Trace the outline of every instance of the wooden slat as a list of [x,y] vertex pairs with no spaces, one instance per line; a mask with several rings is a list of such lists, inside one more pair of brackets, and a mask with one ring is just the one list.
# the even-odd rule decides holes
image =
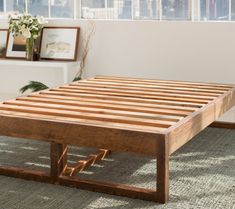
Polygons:
[[137,90],[117,89],[107,86],[106,88],[100,87],[86,87],[78,86],[80,87],[72,86],[62,86],[58,88],[61,89],[66,90],[70,90],[74,92],[82,90],[87,91],[93,91],[94,93],[98,92],[107,93],[115,93],[129,95],[138,97],[139,93],[140,95],[144,94],[146,96],[154,96],[159,97],[157,96],[166,97],[184,98],[191,99],[202,99],[210,101],[211,100],[215,99],[217,96],[211,96],[195,95],[178,93],[174,93],[158,92],[151,92],[144,90]]
[[[170,103],[170,106],[168,103],[158,104],[139,102],[135,102],[131,100],[130,101],[116,100],[110,98],[109,100],[101,99],[103,98],[98,98],[82,97],[76,96],[78,97],[68,96],[62,96],[50,94],[45,94],[39,93],[41,94],[33,95],[28,95],[27,98],[30,99],[45,99],[59,101],[69,102],[73,102],[74,105],[79,104],[82,102],[84,103],[96,105],[105,105],[108,109],[108,107],[112,107],[112,105],[129,107],[130,109],[134,108],[138,108],[143,109],[145,108],[153,110],[160,109],[173,110],[182,111],[186,113],[194,112],[196,110],[200,107],[194,107],[180,106],[180,104],[183,105],[182,103],[178,103],[178,101],[174,106],[174,103]],[[20,99],[20,97],[16,99]],[[24,97],[22,97],[22,98],[26,98]]]
[[142,119],[136,118],[134,118],[126,116],[116,116],[99,114],[91,113],[85,113],[72,111],[58,110],[51,109],[45,108],[33,107],[29,107],[25,108],[20,106],[14,105],[10,105],[7,104],[0,106],[0,110],[12,111],[28,113],[34,113],[47,115],[58,116],[68,117],[73,118],[95,120],[112,122],[116,122],[126,124],[126,125],[131,124],[156,127],[161,127],[165,128],[169,127],[175,123],[175,122],[164,121],[160,120],[146,119],[140,118]]
[[195,82],[188,82],[165,80],[160,80],[142,79],[126,78],[110,77],[106,77],[98,76],[89,80],[100,80],[113,81],[126,82],[133,83],[152,84],[156,84],[160,83],[168,86],[177,86],[181,87],[186,86],[192,86],[200,88],[208,89],[224,90],[228,90],[234,87],[234,85],[218,84],[203,83]]
[[[176,106],[190,108],[200,108],[205,105],[206,104],[204,104],[197,102],[192,103],[192,102],[173,101],[163,100],[158,99],[158,100],[153,99],[149,98],[136,98],[121,96],[104,95],[100,95],[96,94],[97,95],[87,94],[80,94],[64,92],[48,91],[42,91],[44,92],[40,92],[38,96],[42,95],[45,96],[58,96],[62,97],[66,99],[66,98],[81,99],[79,98],[90,99],[99,99],[106,102],[109,101],[110,101],[131,102],[136,104],[137,105],[141,104],[142,105],[148,106],[155,105],[167,105],[175,107]],[[32,96],[34,95],[30,95],[28,96]]]
[[177,110],[164,108],[164,106],[156,107],[155,108],[151,107],[132,106],[128,105],[123,105],[119,103],[115,104],[111,103],[102,103],[95,101],[91,102],[75,100],[69,100],[67,101],[62,98],[61,99],[53,98],[33,97],[21,97],[16,99],[17,101],[38,102],[49,104],[56,104],[67,105],[68,107],[72,106],[73,107],[85,107],[90,108],[88,107],[99,108],[104,108],[110,110],[125,110],[129,112],[130,112],[151,113],[163,115],[184,116],[190,115],[189,114],[194,111],[191,111]]
[[157,91],[165,90],[169,91],[170,90],[175,90],[183,93],[186,92],[191,92],[201,94],[199,93],[205,94],[209,93],[210,94],[219,94],[224,93],[228,90],[223,90],[207,89],[203,89],[195,87],[189,86],[182,87],[165,85],[160,83],[158,84],[147,84],[149,83],[143,84],[135,84],[127,82],[121,83],[117,81],[106,81],[94,79],[92,80],[82,80],[78,82],[74,82],[69,85],[74,85],[87,84],[107,86],[107,85],[110,86],[119,88],[121,87],[125,87],[130,88],[128,87],[134,88],[138,88],[152,90],[159,90]]
[[106,95],[115,96],[120,96],[134,98],[151,99],[158,100],[177,101],[188,102],[193,103],[206,104],[212,100],[201,99],[199,98],[196,99],[184,98],[165,96],[157,96],[151,95],[153,96],[147,96],[143,94],[134,94],[124,93],[106,92],[98,91],[80,90],[71,90],[56,88],[58,89],[53,89],[49,90],[52,92],[69,93],[71,94],[69,95],[77,96],[75,95],[82,94],[91,94],[95,96],[99,95],[103,95],[108,96]]
[[124,84],[120,85],[116,84],[110,82],[105,84],[100,84],[99,82],[93,81],[80,81],[82,82],[73,83],[68,86],[72,87],[81,88],[79,87],[99,88],[109,89],[120,90],[128,90],[141,91],[155,93],[169,93],[185,95],[190,95],[205,96],[216,97],[221,94],[225,92],[226,91],[221,91],[218,93],[204,92],[200,92],[200,89],[198,90],[193,89],[189,90],[190,89],[184,90],[178,90],[175,88],[171,88],[167,89],[163,87],[162,88],[156,87],[152,87],[152,88],[144,86],[137,86],[137,87],[130,84]]
[[156,127],[152,127],[140,125],[132,124],[128,124],[128,126],[124,126],[122,123],[114,122],[102,121],[96,120],[82,119],[67,117],[59,116],[47,115],[31,113],[27,113],[14,111],[8,111],[0,110],[0,115],[7,116],[5,117],[12,116],[12,115],[21,118],[21,117],[26,118],[33,118],[35,121],[36,119],[43,120],[56,121],[65,123],[81,125],[82,124],[89,126],[99,126],[105,128],[112,128],[129,130],[133,130],[133,131],[137,130],[144,131],[148,132],[159,133],[165,130],[167,128]]
[[163,115],[150,113],[124,111],[116,110],[108,110],[104,108],[97,108],[81,107],[77,107],[59,104],[54,104],[35,102],[37,101],[31,102],[27,101],[15,100],[10,100],[6,102],[4,102],[4,104],[15,105],[25,107],[32,107],[49,109],[56,110],[74,111],[77,113],[95,113],[105,115],[111,115],[115,117],[118,116],[124,116],[136,118],[150,119],[154,119],[166,121],[178,121],[183,118],[179,116],[172,116],[161,114]]

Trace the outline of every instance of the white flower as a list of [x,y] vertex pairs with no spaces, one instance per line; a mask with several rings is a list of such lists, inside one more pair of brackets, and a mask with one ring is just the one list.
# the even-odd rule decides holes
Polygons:
[[38,38],[38,35],[34,35],[33,38],[36,39]]
[[27,39],[31,37],[31,33],[29,29],[25,28],[27,29],[23,29],[22,31],[22,35]]
[[42,25],[49,23],[47,22],[49,21],[47,21],[42,17],[38,17],[38,23]]

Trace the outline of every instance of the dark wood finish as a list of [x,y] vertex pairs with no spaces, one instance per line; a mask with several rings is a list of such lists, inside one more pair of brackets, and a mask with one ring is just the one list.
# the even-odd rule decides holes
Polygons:
[[[169,198],[169,157],[193,137],[208,126],[224,128],[234,128],[234,124],[215,122],[218,118],[235,104],[235,85],[176,81],[171,81],[98,76],[100,77],[84,80],[15,99],[0,103],[0,135],[44,141],[51,143],[51,172],[49,177],[51,182],[70,186],[74,186],[84,189],[137,198],[156,201],[163,203],[167,202]],[[124,185],[85,180],[75,177],[76,173],[86,168],[104,157],[108,154],[107,150],[135,153],[150,156],[154,156],[157,160],[157,191],[134,188]],[[72,165],[67,165],[67,145],[105,149],[100,153],[88,156],[88,158]],[[2,169],[0,174],[26,178],[24,170],[16,170],[18,171]],[[36,172],[36,180],[41,178],[42,174]],[[32,174],[26,174],[27,178],[31,178]]]

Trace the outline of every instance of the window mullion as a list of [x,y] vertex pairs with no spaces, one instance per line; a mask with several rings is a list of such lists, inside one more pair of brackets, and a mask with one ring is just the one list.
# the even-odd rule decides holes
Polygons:
[[73,19],[76,19],[77,17],[77,1],[75,0],[73,0],[74,11],[73,12]]
[[134,20],[134,0],[132,0],[131,3],[131,16],[132,18],[130,19]]
[[7,11],[6,0],[4,0],[3,3],[3,12],[6,13]]
[[159,21],[162,21],[162,0],[159,0]]
[[108,5],[107,0],[105,0],[105,18],[107,21],[108,17]]
[[232,17],[232,13],[231,15],[232,11],[232,0],[229,0],[229,21],[231,21]]
[[28,0],[25,0],[25,12],[28,13],[29,13],[28,6]]
[[52,3],[51,5],[51,0],[48,0],[48,17],[51,18],[51,9]]

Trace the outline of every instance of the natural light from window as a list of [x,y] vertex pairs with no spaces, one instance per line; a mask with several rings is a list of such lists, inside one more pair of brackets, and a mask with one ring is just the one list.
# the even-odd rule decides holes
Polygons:
[[78,18],[91,19],[111,19],[118,20],[116,19],[137,20],[157,20],[180,21],[226,21],[235,20],[235,0],[0,0],[0,14],[2,17],[12,13],[23,12],[28,12],[34,15],[39,15],[50,18],[69,18],[74,19]]

